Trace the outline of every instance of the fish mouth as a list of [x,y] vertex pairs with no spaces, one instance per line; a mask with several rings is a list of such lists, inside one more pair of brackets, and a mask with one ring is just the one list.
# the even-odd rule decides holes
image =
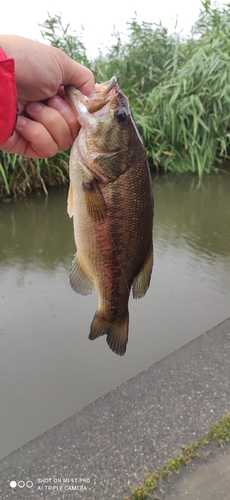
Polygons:
[[109,80],[100,84],[95,84],[95,86],[96,90],[92,92],[88,98],[87,97],[86,102],[85,104],[87,108],[88,112],[93,113],[101,109],[116,96],[118,92],[117,80],[116,76],[111,76],[113,77]]
[[116,85],[117,81],[117,80],[116,76],[111,76],[113,77],[109,80],[100,84],[95,84],[95,86],[96,90],[91,93],[88,99],[92,98],[94,94],[100,94],[100,97],[106,97],[112,88]]
[[103,108],[107,103],[112,101],[114,97],[118,95],[119,91],[119,88],[117,84],[117,80],[116,76],[111,76],[113,77],[109,80],[100,84],[95,84],[95,90],[88,97],[81,93],[79,90],[72,86],[66,86],[65,89],[69,103],[75,108],[74,101],[77,101],[87,108],[88,113],[94,113],[99,110]]

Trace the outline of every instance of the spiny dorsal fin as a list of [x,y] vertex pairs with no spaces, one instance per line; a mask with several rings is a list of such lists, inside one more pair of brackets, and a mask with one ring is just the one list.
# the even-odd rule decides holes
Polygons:
[[133,298],[135,299],[143,297],[147,291],[148,288],[150,283],[151,275],[153,264],[153,245],[151,245],[151,246],[146,259],[140,271],[134,279],[133,281],[132,288]]
[[106,216],[106,206],[104,198],[102,193],[95,179],[94,179],[89,182],[83,182],[82,186],[84,191],[87,210],[91,218],[95,221],[100,221],[105,220]]
[[94,289],[94,284],[79,262],[77,254],[77,252],[74,257],[70,271],[69,278],[70,285],[73,290],[77,293],[84,295],[88,295],[92,293]]

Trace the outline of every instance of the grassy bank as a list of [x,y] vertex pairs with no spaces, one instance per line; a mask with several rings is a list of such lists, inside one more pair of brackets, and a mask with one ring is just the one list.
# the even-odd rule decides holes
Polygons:
[[17,155],[5,154],[0,152],[0,201],[6,200],[15,197],[23,197],[35,191],[42,190],[47,194],[47,189],[52,186],[65,185],[68,183],[68,175],[69,153],[61,152],[53,158],[40,160],[27,158]]
[[182,454],[172,459],[168,460],[161,470],[156,473],[149,474],[144,484],[137,487],[132,490],[132,494],[128,499],[127,497],[123,500],[146,500],[150,494],[154,492],[156,500],[160,500],[159,495],[160,492],[162,499],[164,496],[164,486],[170,479],[173,474],[179,474],[183,468],[189,465],[194,459],[198,459],[202,456],[206,456],[206,448],[211,442],[215,442],[222,447],[230,442],[230,414],[212,426],[205,436],[184,448]]
[[[205,173],[215,172],[230,155],[230,45],[229,34],[230,4],[220,7],[211,8],[210,0],[205,0],[202,4],[202,8],[198,19],[189,35],[185,37],[178,33],[170,34],[167,29],[160,24],[143,22],[139,24],[135,18],[127,23],[128,32],[126,38],[119,33],[113,32],[113,44],[102,52],[93,60],[89,59],[82,38],[72,31],[69,25],[63,27],[61,16],[48,17],[41,28],[44,39],[54,46],[61,48],[74,59],[91,68],[97,82],[105,81],[115,74],[120,86],[129,98],[135,120],[145,145],[151,169],[181,173],[192,172],[200,177]],[[59,153],[52,159],[40,162],[11,157],[2,153],[0,157],[0,197],[23,194],[39,187],[68,182],[67,162],[67,154]]]

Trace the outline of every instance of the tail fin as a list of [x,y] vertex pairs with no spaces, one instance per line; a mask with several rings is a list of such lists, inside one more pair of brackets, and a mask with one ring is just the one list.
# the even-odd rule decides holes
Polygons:
[[121,356],[125,354],[127,342],[128,342],[128,332],[129,318],[129,314],[127,311],[127,315],[122,318],[120,318],[115,322],[110,322],[105,319],[96,311],[91,326],[89,337],[90,340],[94,340],[100,336],[107,335],[107,342],[111,350],[115,353]]

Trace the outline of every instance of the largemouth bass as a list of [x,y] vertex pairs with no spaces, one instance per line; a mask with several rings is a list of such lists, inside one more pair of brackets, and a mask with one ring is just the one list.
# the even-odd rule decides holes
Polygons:
[[75,111],[81,127],[80,131],[72,147],[70,158],[70,183],[68,199],[68,214],[73,218],[75,242],[77,249],[70,272],[70,285],[74,291],[83,295],[89,294],[96,288],[98,295],[98,309],[94,316],[90,330],[89,339],[93,340],[106,334],[109,347],[118,355],[124,355],[128,339],[129,312],[128,304],[131,287],[134,299],[144,296],[149,286],[153,263],[152,227],[153,221],[153,200],[150,173],[143,145],[131,115],[128,99],[118,86],[116,77],[112,77],[110,81],[95,85],[97,90],[87,97],[71,86],[65,87],[69,102]]

